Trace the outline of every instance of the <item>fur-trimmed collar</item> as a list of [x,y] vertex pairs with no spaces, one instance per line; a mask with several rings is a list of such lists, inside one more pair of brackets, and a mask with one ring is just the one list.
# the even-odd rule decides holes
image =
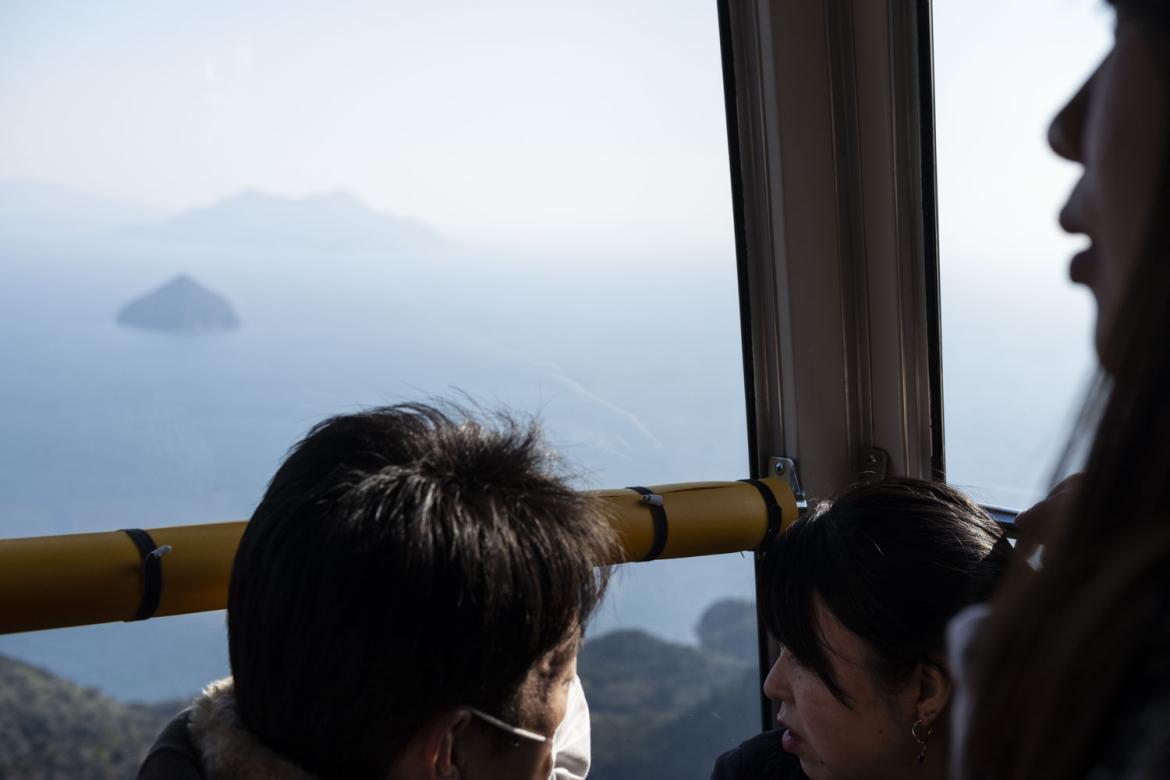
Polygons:
[[312,780],[314,776],[259,743],[244,727],[240,720],[234,696],[232,677],[210,683],[189,710],[188,733],[201,758],[204,775],[207,780]]

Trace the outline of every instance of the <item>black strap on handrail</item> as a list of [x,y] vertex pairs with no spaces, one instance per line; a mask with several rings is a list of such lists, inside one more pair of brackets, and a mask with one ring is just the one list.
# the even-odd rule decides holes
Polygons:
[[133,541],[140,554],[143,570],[143,589],[140,601],[134,616],[125,622],[139,621],[148,619],[154,615],[158,608],[161,596],[162,584],[161,557],[172,550],[170,545],[158,546],[148,532],[142,529],[121,529]]
[[661,496],[642,486],[633,486],[628,488],[640,494],[644,503],[648,505],[653,522],[653,541],[649,551],[642,561],[652,561],[659,557],[666,547],[669,527],[663,500]]
[[771,488],[764,482],[754,479],[743,479],[738,481],[751,485],[757,489],[763,499],[766,506],[768,517],[768,524],[765,536],[761,543],[761,547],[779,533],[782,527],[782,510]]

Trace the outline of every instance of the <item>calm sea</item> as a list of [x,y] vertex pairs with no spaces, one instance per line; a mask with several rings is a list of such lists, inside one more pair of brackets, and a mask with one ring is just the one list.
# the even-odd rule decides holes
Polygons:
[[[746,477],[746,441],[733,258],[673,261],[650,257],[518,257],[457,252],[390,258],[150,247],[124,241],[43,241],[0,244],[0,536],[24,536],[247,518],[287,448],[321,418],[371,405],[446,395],[538,414],[586,488]],[[1022,505],[1040,493],[1086,365],[1084,310],[1037,316],[1035,296],[973,279],[946,294],[948,455],[952,479],[996,503]],[[150,699],[186,695],[227,670],[222,612],[0,637],[0,651],[125,698]],[[705,606],[722,596],[752,596],[751,561],[740,555],[633,566],[622,573],[591,631],[636,626],[677,641],[694,642],[693,625]],[[183,271],[231,300],[244,324],[236,333],[197,336],[141,332],[114,325],[117,308]]]
[[[368,258],[293,257],[169,252],[159,258],[144,250],[66,245],[5,246],[0,272],[0,536],[24,536],[247,518],[287,448],[323,417],[381,403],[445,396],[538,415],[584,488],[703,479],[735,479],[746,475],[745,428],[734,281],[728,260],[692,267],[682,281],[630,258],[620,286],[582,259],[544,266],[502,258],[408,259],[389,271]],[[150,699],[187,694],[227,670],[221,613],[0,637],[0,650],[123,697]],[[678,641],[693,641],[693,625],[706,604],[723,596],[752,596],[751,561],[738,555],[632,567],[621,574],[592,631],[632,625]],[[237,332],[199,336],[151,333],[118,327],[112,318],[119,305],[184,271],[233,301],[244,324]]]

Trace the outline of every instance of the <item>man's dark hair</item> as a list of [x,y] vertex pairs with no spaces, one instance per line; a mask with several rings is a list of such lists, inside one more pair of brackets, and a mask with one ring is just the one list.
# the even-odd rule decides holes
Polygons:
[[848,706],[850,700],[835,678],[816,613],[816,597],[848,629],[865,641],[873,656],[873,672],[890,688],[903,683],[918,664],[933,662],[945,654],[945,626],[964,607],[989,598],[1011,557],[1011,546],[996,522],[965,495],[943,484],[911,479],[892,479],[857,487],[818,505],[808,517],[797,522],[763,552],[761,612],[769,631],[798,661],[815,672],[838,699]]
[[569,488],[535,426],[501,414],[479,423],[464,411],[408,403],[330,419],[314,427],[278,470],[246,529],[234,562],[228,605],[229,649],[237,701],[243,725],[262,743],[319,776],[383,778],[414,732],[444,709],[466,704],[507,716],[531,667],[583,626],[604,592],[606,570],[594,568],[610,559],[614,536],[594,500]]

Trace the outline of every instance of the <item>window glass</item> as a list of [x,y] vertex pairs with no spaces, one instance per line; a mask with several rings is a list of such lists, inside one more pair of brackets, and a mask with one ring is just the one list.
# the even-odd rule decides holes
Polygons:
[[1092,70],[1111,44],[1111,12],[1097,0],[1037,0],[1028,2],[937,0],[933,3],[946,453],[948,479],[988,503],[1021,509],[1045,494],[1094,362],[1091,340],[1093,313],[1090,294],[1067,281],[1068,261],[1085,240],[1061,233],[1055,218],[1079,174],[1079,166],[1059,159],[1046,146],[1048,122]]
[[[286,450],[317,420],[365,406],[439,396],[540,414],[552,439],[590,488],[747,476],[745,422],[733,238],[716,7],[707,0],[589,3],[251,2],[70,4],[5,2],[0,16],[0,176],[0,538],[247,518]],[[590,630],[581,665],[593,711],[595,773],[597,778],[707,777],[713,756],[760,728],[751,556],[732,555],[625,567]],[[0,679],[55,690],[59,699],[107,708],[118,729],[75,737],[106,751],[111,776],[124,776],[179,700],[227,672],[222,612],[0,637]],[[57,741],[54,755],[82,754]]]

